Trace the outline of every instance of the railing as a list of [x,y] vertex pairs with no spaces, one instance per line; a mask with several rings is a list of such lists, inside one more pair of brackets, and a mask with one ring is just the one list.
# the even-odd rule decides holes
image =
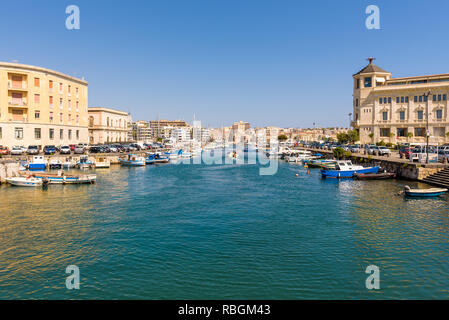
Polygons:
[[26,82],[22,82],[21,86],[20,87],[18,86],[14,86],[9,80],[8,85],[8,89],[15,90],[27,90],[27,84]]

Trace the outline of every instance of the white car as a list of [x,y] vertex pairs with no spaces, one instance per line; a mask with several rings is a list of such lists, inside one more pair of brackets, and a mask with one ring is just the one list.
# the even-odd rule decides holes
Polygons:
[[71,154],[71,151],[70,146],[64,145],[65,146],[61,146],[60,150],[60,154]]
[[23,153],[24,152],[22,147],[20,146],[14,146],[11,150],[10,154],[13,155],[22,155]]

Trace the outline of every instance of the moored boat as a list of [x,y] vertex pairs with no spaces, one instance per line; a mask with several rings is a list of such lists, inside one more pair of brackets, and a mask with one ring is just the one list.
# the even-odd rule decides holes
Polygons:
[[145,166],[146,162],[144,157],[137,156],[136,154],[129,154],[124,158],[119,159],[120,162],[122,166]]
[[354,174],[354,178],[360,180],[377,180],[392,179],[396,178],[396,174],[394,173],[390,173],[384,172],[382,173],[356,173]]
[[373,167],[365,167],[351,164],[353,163],[347,159],[343,161],[337,161],[335,166],[335,170],[329,170],[327,169],[321,170],[322,177],[327,178],[325,177],[334,178],[351,178],[357,173],[362,173],[366,174],[371,173],[378,173],[379,169],[379,166]]
[[95,183],[97,178],[95,174],[75,175],[65,174],[62,170],[56,174],[46,173],[33,173],[33,176],[38,179],[47,180],[49,184],[91,184]]
[[96,168],[109,168],[110,166],[110,162],[108,158],[103,156],[98,156],[95,158],[95,162],[94,164]]
[[77,167],[80,169],[88,169],[92,167],[93,166],[93,162],[90,160],[89,159],[87,155],[82,155],[77,163]]
[[49,168],[52,169],[62,169],[62,167],[63,165],[61,160],[57,159],[51,159],[49,163]]
[[415,197],[436,197],[444,194],[449,190],[444,188],[439,188],[419,189],[412,189],[408,186],[404,186],[404,193],[406,196]]
[[17,177],[9,178],[5,179],[8,183],[15,186],[30,187],[38,187],[43,185],[43,180],[32,176],[27,176],[25,177]]
[[28,165],[28,169],[34,171],[45,170],[47,166],[47,162],[44,157],[45,156],[33,156],[32,160]]
[[148,158],[147,156],[145,159],[146,164],[166,163],[170,162],[169,161],[169,158],[164,156],[162,156],[159,154],[148,154]]

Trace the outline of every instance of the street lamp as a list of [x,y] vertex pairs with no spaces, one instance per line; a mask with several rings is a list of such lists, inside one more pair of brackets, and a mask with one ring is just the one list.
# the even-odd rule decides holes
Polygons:
[[430,89],[424,96],[426,97],[426,164],[430,163],[429,162],[429,138],[430,134],[429,129],[429,101],[428,97],[429,97],[431,93]]

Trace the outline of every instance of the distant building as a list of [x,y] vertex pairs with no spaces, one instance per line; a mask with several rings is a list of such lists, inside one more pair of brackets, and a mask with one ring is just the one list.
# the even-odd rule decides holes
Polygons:
[[101,107],[88,107],[89,121],[89,144],[104,144],[118,142],[126,142],[128,139],[128,114],[127,112]]
[[250,129],[250,124],[248,122],[240,121],[239,122],[235,122],[232,127],[232,130],[236,131],[234,132],[242,133],[246,132],[246,130]]
[[434,144],[442,144],[449,140],[449,111],[448,106],[449,84],[449,74],[441,74],[400,78],[393,78],[391,73],[373,64],[374,59],[370,58],[367,66],[353,76],[354,83],[353,96],[353,120],[351,124],[360,134],[361,143],[373,143],[382,140],[386,142],[397,143],[411,142],[416,143],[425,143],[427,134],[426,123],[428,119],[430,142]]
[[152,142],[153,138],[152,131],[150,127],[150,122],[146,121],[139,120],[134,123],[134,127],[136,132],[136,141],[142,143],[148,143]]
[[76,78],[56,71],[40,67],[15,63],[0,62],[0,145],[11,147],[35,145],[42,147],[46,145],[60,145],[67,144],[88,143],[88,84],[85,80]]
[[159,138],[158,137],[162,138],[163,136],[164,127],[175,128],[190,127],[190,126],[186,121],[182,120],[151,120],[150,123],[150,127],[152,132],[152,136],[155,138]]

